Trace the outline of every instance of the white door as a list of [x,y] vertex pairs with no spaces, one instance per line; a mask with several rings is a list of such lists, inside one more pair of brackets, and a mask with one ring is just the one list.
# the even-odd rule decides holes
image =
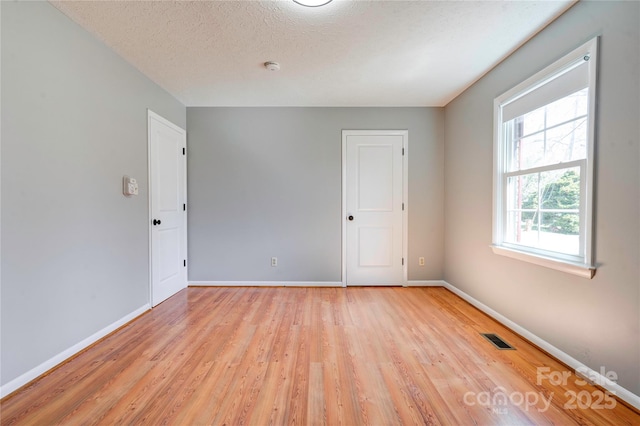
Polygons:
[[343,238],[343,282],[347,285],[405,285],[404,255],[406,238],[404,234],[405,162],[403,156],[408,135],[407,131],[343,131],[343,187],[344,195],[343,206],[344,217]]
[[153,112],[148,111],[149,177],[151,244],[151,296],[152,306],[155,306],[187,286],[186,245],[186,132]]

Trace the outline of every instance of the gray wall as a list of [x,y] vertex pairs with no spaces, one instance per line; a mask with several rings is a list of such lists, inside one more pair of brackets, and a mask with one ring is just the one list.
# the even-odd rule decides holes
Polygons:
[[[619,384],[640,396],[640,250],[639,171],[640,63],[640,2],[580,2],[445,108],[445,260],[444,279],[594,369],[605,368],[618,374]],[[598,34],[601,34],[599,103],[598,108],[595,238],[595,258],[599,266],[595,279],[589,280],[493,254],[490,248],[492,233],[492,199],[493,99],[497,96]]]
[[[443,259],[443,110],[439,108],[187,108],[188,148],[189,281],[341,281],[341,129],[408,129],[409,133],[409,280],[441,279]],[[279,266],[273,269],[269,263],[272,256],[278,257]],[[426,266],[418,267],[419,256],[426,257]]]
[[[151,109],[183,127],[186,123],[186,108],[46,2],[1,2],[2,106],[2,143],[1,150],[2,193],[1,384],[6,383],[148,303],[147,146],[146,108]],[[139,179],[140,195],[129,200],[121,195],[121,178],[125,173]]]

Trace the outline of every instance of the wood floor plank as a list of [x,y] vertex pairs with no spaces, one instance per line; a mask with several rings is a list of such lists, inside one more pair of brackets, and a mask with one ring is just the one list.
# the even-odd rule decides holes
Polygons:
[[[99,342],[61,366],[0,401],[0,424],[5,425],[87,425],[91,424],[182,425],[220,424],[237,425],[296,424],[319,425],[466,424],[553,424],[640,425],[640,414],[614,399],[605,399],[597,406],[596,397],[604,395],[602,389],[580,382],[574,372],[444,288],[224,288],[188,288]],[[483,331],[497,333],[517,349],[512,351],[499,351],[480,335]],[[569,374],[566,384],[540,378],[541,368],[549,374]],[[577,394],[593,396],[591,405],[573,406]]]
[[304,423],[308,425],[318,425],[327,424],[326,416],[325,393],[323,381],[323,367],[321,362],[311,362],[309,370],[309,384],[307,406],[307,410],[308,416]]

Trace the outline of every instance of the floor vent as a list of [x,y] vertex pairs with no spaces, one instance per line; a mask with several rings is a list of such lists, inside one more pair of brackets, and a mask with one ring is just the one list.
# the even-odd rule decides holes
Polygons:
[[515,350],[515,348],[510,345],[503,340],[502,338],[495,334],[491,333],[482,333],[480,334],[484,337],[494,345],[497,349],[504,350]]

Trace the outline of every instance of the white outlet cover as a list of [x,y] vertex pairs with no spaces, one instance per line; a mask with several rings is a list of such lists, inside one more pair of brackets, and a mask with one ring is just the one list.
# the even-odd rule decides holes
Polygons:
[[138,184],[136,179],[126,175],[124,176],[123,177],[123,195],[128,196],[126,197],[134,196],[139,194]]

